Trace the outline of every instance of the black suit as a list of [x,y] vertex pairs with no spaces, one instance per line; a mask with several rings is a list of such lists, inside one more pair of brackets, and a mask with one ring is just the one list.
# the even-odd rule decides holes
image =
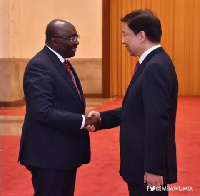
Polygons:
[[61,170],[75,169],[85,163],[89,163],[90,159],[90,144],[88,131],[80,129],[82,122],[82,116],[85,112],[85,101],[80,82],[73,68],[71,67],[73,73],[80,91],[82,99],[80,99],[79,95],[67,71],[56,55],[45,46],[36,56],[31,59],[26,68],[24,76],[24,91],[26,102],[26,113],[22,133],[20,148],[19,160],[22,165],[31,166],[38,168]]
[[120,125],[120,152],[121,160],[120,173],[124,180],[129,184],[142,184],[144,180],[144,173],[146,172],[163,176],[165,184],[177,182],[176,148],[175,141],[175,123],[177,104],[177,95],[178,87],[176,74],[173,64],[171,60],[164,50],[160,47],[151,52],[144,60],[133,77],[126,92],[121,108],[101,113],[102,123],[102,128],[111,128]]

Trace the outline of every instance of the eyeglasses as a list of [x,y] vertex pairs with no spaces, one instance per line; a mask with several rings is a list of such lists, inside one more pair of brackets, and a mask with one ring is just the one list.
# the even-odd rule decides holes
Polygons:
[[58,38],[67,40],[71,42],[75,42],[78,41],[79,37],[80,39],[80,35],[75,35],[73,36],[68,37],[62,36],[52,36],[52,38]]

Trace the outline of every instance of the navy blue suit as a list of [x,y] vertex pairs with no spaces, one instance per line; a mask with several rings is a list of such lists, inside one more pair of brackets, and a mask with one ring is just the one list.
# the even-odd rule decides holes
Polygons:
[[22,131],[22,135],[21,139],[20,148],[19,160],[22,165],[33,166],[39,168],[64,170],[76,168],[85,163],[89,163],[90,159],[90,143],[88,131],[80,129],[82,122],[82,116],[85,112],[85,101],[80,82],[75,71],[71,66],[72,71],[81,94],[82,99],[80,99],[79,95],[67,71],[56,55],[45,46],[36,56],[31,59],[27,66],[25,71],[23,84],[26,103],[26,113]]
[[121,108],[109,111],[101,112],[102,124],[102,128],[111,128],[120,125],[120,153],[121,159],[120,174],[127,183],[134,184],[142,184],[144,181],[144,173],[146,172],[163,176],[165,184],[177,182],[176,144],[175,146],[175,123],[177,104],[177,95],[178,87],[177,78],[173,64],[171,60],[164,50],[160,47],[151,52],[144,60],[133,77],[126,92]]

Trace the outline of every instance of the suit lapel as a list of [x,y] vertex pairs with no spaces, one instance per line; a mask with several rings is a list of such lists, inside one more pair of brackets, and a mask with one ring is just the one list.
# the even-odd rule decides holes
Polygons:
[[165,52],[164,51],[162,47],[160,47],[154,50],[146,56],[146,57],[142,63],[139,67],[135,74],[134,74],[132,78],[125,94],[125,96],[122,102],[122,106],[124,104],[129,91],[131,86],[135,83],[136,79],[137,79],[144,69],[148,61],[155,55],[161,52]]
[[79,101],[80,101],[84,108],[85,108],[85,101],[83,93],[80,82],[77,75],[75,71],[71,65],[70,63],[69,63],[71,67],[71,69],[77,83],[77,85],[80,91],[81,95],[81,100],[79,95],[77,91],[77,90],[74,85],[71,78],[66,69],[55,54],[51,51],[45,46],[44,49],[45,52],[54,63],[54,64],[63,77],[65,78],[75,94],[76,94]]

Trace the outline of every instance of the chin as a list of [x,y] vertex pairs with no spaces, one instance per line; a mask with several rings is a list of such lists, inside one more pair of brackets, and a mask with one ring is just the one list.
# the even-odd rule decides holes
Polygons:
[[134,56],[133,55],[131,51],[127,49],[127,51],[128,51],[130,56]]
[[129,52],[130,57],[131,56],[133,56],[135,55],[131,52]]
[[135,52],[131,51],[129,51],[130,56],[137,56]]
[[75,53],[71,53],[68,58],[74,57],[75,55]]
[[75,56],[75,54],[71,54],[69,55],[70,54],[66,55],[65,59],[66,58],[70,58]]

